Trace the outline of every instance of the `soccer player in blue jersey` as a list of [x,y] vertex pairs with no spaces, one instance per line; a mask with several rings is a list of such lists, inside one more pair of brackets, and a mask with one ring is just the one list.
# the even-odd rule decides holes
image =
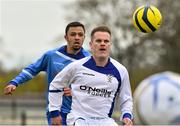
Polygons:
[[[61,47],[53,50],[48,51],[39,59],[34,63],[31,64],[22,70],[22,72],[12,80],[9,83],[5,88],[4,90],[4,94],[8,95],[15,91],[16,87],[30,80],[40,72],[43,71],[47,73],[48,89],[48,93],[49,91],[49,85],[53,79],[56,75],[58,73],[66,66],[70,63],[90,55],[89,51],[85,51],[82,47],[85,37],[85,28],[83,24],[79,22],[70,22],[66,27],[65,32],[65,36],[64,36],[67,42],[67,45]],[[63,104],[60,111],[61,112],[62,122],[63,125],[66,125],[66,121],[65,123],[67,113],[70,111],[71,101],[71,96],[63,96]],[[65,89],[64,87],[64,93],[68,95],[70,95],[71,91],[67,86]],[[47,114],[48,124],[51,125],[48,105],[47,106]],[[47,98],[47,105],[48,103],[49,105],[49,100]]]
[[63,92],[55,92],[62,89],[65,87],[71,86],[72,98],[72,104],[70,113],[67,116],[67,124],[75,126],[119,126],[111,117],[113,110],[116,96],[120,98],[120,107],[121,115],[120,119],[125,126],[129,126],[134,125],[132,121],[133,117],[132,111],[133,107],[132,95],[131,90],[128,72],[126,68],[121,64],[112,58],[110,56],[110,49],[112,45],[111,36],[111,32],[108,27],[104,26],[100,26],[92,30],[91,35],[90,48],[91,46],[92,56],[87,57],[74,62],[70,64],[58,74],[50,84],[49,100],[50,102],[49,106],[50,114],[52,121],[52,125],[61,125],[61,118],[58,108],[62,106],[62,100]]

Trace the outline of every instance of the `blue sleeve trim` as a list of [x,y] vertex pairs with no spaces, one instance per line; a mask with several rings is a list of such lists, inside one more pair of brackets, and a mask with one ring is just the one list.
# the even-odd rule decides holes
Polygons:
[[61,113],[57,110],[50,112],[50,118],[58,117],[60,114]]
[[63,92],[63,89],[59,90],[49,90],[49,92],[54,93]]
[[17,87],[18,85],[16,82],[12,81],[10,81],[8,85],[11,85],[9,84],[14,85]]
[[126,118],[132,119],[132,117],[130,113],[126,113],[123,115],[123,119]]

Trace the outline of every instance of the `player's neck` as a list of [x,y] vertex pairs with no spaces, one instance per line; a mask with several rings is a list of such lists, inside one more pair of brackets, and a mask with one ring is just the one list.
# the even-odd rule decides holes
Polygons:
[[76,54],[80,52],[80,48],[79,50],[75,50],[68,48],[66,49],[68,50],[66,50],[68,54]]
[[106,58],[98,58],[93,56],[94,60],[95,60],[96,66],[105,67],[108,62],[108,57]]

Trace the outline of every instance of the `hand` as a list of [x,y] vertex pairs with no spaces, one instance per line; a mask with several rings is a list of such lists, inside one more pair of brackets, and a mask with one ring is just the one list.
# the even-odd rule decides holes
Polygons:
[[62,90],[64,91],[64,95],[67,96],[72,96],[71,92],[71,88],[67,87],[66,87]]
[[128,118],[125,118],[121,121],[123,121],[123,125],[126,126],[132,126],[133,124],[132,120]]
[[12,94],[12,92],[16,90],[16,86],[11,84],[7,85],[4,89],[4,94],[7,95]]
[[51,124],[54,126],[61,126],[62,124],[62,118],[60,116],[56,116],[58,117],[51,118]]

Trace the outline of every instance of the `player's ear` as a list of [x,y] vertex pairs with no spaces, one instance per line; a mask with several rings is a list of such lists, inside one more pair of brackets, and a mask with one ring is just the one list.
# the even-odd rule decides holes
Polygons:
[[64,37],[67,41],[67,35],[64,35]]
[[92,43],[94,42],[91,41],[90,40],[89,45],[92,50],[92,46],[93,44]]
[[89,45],[91,48],[92,43],[90,40]]

